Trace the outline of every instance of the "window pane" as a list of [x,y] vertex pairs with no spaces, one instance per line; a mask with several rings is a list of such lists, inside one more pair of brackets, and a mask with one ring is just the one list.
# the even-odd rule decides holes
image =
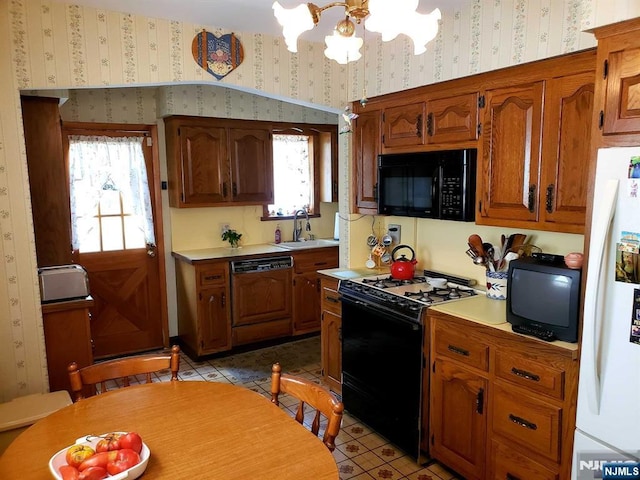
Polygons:
[[273,135],[274,184],[274,203],[268,206],[270,214],[293,215],[295,210],[312,207],[313,189],[310,144],[310,137],[306,135]]
[[125,226],[125,248],[128,249],[145,248],[146,245],[143,231],[141,227],[141,222],[139,217],[135,216],[128,216],[124,218]]
[[100,252],[100,232],[98,219],[94,217],[84,218],[80,216],[77,220],[78,230],[79,250],[84,253],[95,252]]
[[104,217],[101,219],[102,223],[102,231],[103,251],[123,250],[123,237],[121,217]]
[[107,215],[120,214],[121,209],[120,204],[120,192],[115,190],[102,190],[100,196],[100,211],[101,215]]

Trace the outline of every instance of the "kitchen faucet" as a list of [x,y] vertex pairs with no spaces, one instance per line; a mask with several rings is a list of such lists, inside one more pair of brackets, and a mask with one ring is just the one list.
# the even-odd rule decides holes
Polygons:
[[298,222],[298,214],[303,213],[306,219],[306,224],[305,231],[311,231],[311,227],[309,221],[309,217],[307,211],[303,209],[295,210],[294,217],[293,239],[294,243],[300,241],[300,236],[302,232],[302,226]]

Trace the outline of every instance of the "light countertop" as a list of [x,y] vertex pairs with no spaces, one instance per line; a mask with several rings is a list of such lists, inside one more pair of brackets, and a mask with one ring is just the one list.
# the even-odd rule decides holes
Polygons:
[[238,248],[225,247],[175,251],[172,252],[173,256],[183,261],[191,263],[201,261],[240,257],[255,255],[259,255],[279,253],[286,255],[290,255],[291,251],[276,246],[265,244],[252,245],[242,246]]
[[512,331],[511,324],[507,323],[506,318],[506,301],[489,299],[484,295],[479,295],[470,298],[429,307],[429,311],[441,312],[453,316],[476,323],[486,325],[499,330],[551,345],[568,350],[577,352],[578,348],[578,343],[571,343],[562,341],[546,342],[537,338],[520,334]]
[[237,248],[225,247],[172,251],[172,255],[176,258],[187,263],[192,263],[210,260],[228,259],[258,255],[265,255],[280,254],[284,256],[291,256],[295,251],[300,251],[321,248],[331,248],[339,245],[333,245],[311,246],[306,249],[300,247],[293,249],[270,244],[256,244],[252,245],[241,246]]

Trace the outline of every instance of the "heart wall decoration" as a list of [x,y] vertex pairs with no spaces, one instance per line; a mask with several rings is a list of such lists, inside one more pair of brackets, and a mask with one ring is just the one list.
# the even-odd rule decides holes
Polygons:
[[230,73],[242,63],[244,55],[243,48],[239,39],[233,34],[227,34],[219,36],[204,30],[195,36],[192,42],[192,52],[194,59],[199,66],[215,77],[220,80]]

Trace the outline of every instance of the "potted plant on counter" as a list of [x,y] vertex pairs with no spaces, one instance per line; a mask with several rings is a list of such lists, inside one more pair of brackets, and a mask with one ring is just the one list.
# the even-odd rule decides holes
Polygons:
[[231,248],[238,248],[240,239],[242,236],[242,234],[237,232],[236,231],[232,229],[228,229],[222,233],[222,240],[224,241],[228,241],[230,244]]

